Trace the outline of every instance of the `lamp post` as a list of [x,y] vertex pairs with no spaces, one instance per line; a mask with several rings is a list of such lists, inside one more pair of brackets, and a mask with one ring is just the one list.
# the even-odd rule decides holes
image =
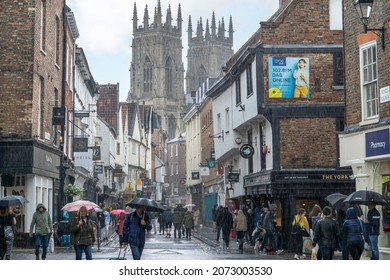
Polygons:
[[[382,41],[382,49],[385,49],[385,27],[383,26],[379,28],[368,28],[369,21],[371,14],[372,9],[374,2],[374,0],[354,0],[354,3],[353,3],[359,17],[363,24],[364,28],[364,33],[367,33],[367,31],[372,31],[380,37],[381,37]],[[376,33],[380,31],[380,34]]]

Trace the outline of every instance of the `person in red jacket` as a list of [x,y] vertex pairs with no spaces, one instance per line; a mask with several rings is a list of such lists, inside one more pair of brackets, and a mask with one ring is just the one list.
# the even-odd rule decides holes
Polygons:
[[122,245],[123,235],[123,228],[125,220],[125,213],[123,212],[121,212],[119,216],[116,220],[116,225],[115,230],[116,228],[116,233],[118,234],[119,238],[119,244]]

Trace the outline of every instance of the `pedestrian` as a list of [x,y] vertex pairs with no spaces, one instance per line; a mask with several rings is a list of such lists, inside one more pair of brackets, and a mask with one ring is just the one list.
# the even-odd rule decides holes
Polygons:
[[118,235],[119,239],[119,245],[123,244],[122,243],[123,237],[123,228],[125,220],[125,213],[123,212],[121,212],[119,216],[116,220],[116,231]]
[[194,227],[194,218],[192,213],[189,209],[184,215],[183,224],[186,230],[186,237],[187,239],[191,239],[191,232]]
[[315,223],[313,242],[313,248],[318,242],[321,253],[321,260],[332,260],[333,258],[334,252],[338,242],[340,234],[340,231],[338,226],[337,221],[332,218],[332,210],[329,206],[325,206],[323,210],[323,218],[319,220]]
[[309,221],[308,219],[310,229],[314,230],[314,225],[316,221],[320,219],[322,213],[322,209],[319,205],[315,204],[313,207],[312,211],[309,214]]
[[181,214],[183,213],[179,207],[180,206],[176,206],[173,213],[172,217],[172,221],[174,228],[174,238],[181,238],[182,226],[183,221],[184,217],[185,216]]
[[151,225],[149,215],[145,213],[143,205],[136,205],[136,210],[133,212],[127,215],[125,220],[124,227],[122,245],[126,247],[128,243],[129,244],[132,254],[134,260],[140,260],[142,255],[143,250],[145,245],[145,231],[153,229]]
[[372,250],[372,255],[371,260],[379,260],[378,235],[379,237],[380,231],[380,215],[379,211],[375,208],[375,203],[368,203],[368,208],[369,210],[367,214],[367,219],[365,219],[365,223],[368,223],[368,232],[369,242],[371,246]]
[[165,227],[163,213],[159,213],[158,217],[159,229],[159,233],[160,235],[164,235],[165,233]]
[[344,222],[342,228],[343,235],[345,236],[347,248],[349,253],[353,260],[360,260],[361,254],[363,253],[364,245],[364,234],[363,223],[357,216],[356,210],[353,206],[347,209],[345,221]]
[[158,214],[155,212],[151,212],[149,215],[151,221],[152,227],[154,234],[157,234],[157,222]]
[[262,245],[262,253],[266,255],[266,251],[267,245],[271,244],[272,248],[272,251],[276,253],[277,254],[279,254],[283,252],[283,250],[278,250],[275,235],[276,213],[276,204],[269,204],[269,207],[264,207],[264,213],[262,225],[263,225],[263,229],[265,230],[265,234],[263,238]]
[[36,208],[31,221],[29,235],[31,239],[33,237],[34,227],[35,229],[35,252],[36,260],[40,260],[40,248],[42,245],[42,254],[41,259],[44,260],[46,259],[47,249],[49,238],[53,231],[52,223],[50,215],[47,211],[47,209],[43,203],[39,203]]
[[239,243],[239,253],[242,254],[243,254],[243,246],[245,233],[247,232],[247,222],[246,217],[243,212],[242,210],[239,210],[235,219],[234,220],[234,227],[236,231],[237,239]]
[[16,220],[12,212],[9,207],[0,207],[0,260],[11,260],[12,251],[13,247],[14,234],[13,229],[16,225]]
[[299,224],[299,226],[300,230],[293,234],[292,237],[295,249],[295,252],[294,259],[298,259],[297,260],[305,258],[305,254],[302,254],[303,242],[303,238],[304,232],[309,230],[309,226],[308,221],[305,215],[306,215],[306,211],[304,208],[300,208],[292,223],[292,225]]
[[200,210],[198,208],[194,207],[194,211],[193,215],[194,219],[194,230],[197,231],[197,228],[199,225]]
[[98,226],[98,233],[99,241],[102,242],[104,241],[102,240],[106,240],[107,234],[105,227],[105,220],[103,212],[99,212],[98,211],[97,216],[98,222],[97,220]]
[[222,247],[227,249],[229,248],[230,238],[230,232],[233,228],[233,216],[231,212],[229,211],[228,207],[223,207],[223,210],[221,216],[221,222],[222,238],[224,243]]
[[213,231],[214,233],[216,230],[216,217],[217,211],[216,213],[218,205],[216,204],[215,204],[212,209],[212,217],[213,225],[212,223]]
[[92,260],[92,246],[95,242],[95,235],[96,227],[92,220],[88,214],[88,209],[84,206],[82,206],[75,217],[73,223],[71,223],[71,232],[75,250],[75,254],[76,260],[82,260],[82,255],[84,251],[87,260]]
[[168,207],[163,213],[163,218],[165,226],[166,233],[166,237],[170,238],[171,237],[172,221],[172,211],[170,207]]
[[254,223],[254,211],[252,209],[248,209],[247,216],[246,214],[247,219],[247,223],[248,227],[246,238],[247,238],[247,243],[250,243],[251,246],[254,246],[254,241],[252,237],[252,233],[255,228]]
[[109,230],[110,226],[111,217],[110,216],[110,208],[108,207],[106,207],[103,213],[104,217],[105,227],[103,228],[104,234],[103,242],[104,241],[108,241]]
[[216,214],[216,241],[219,242],[221,230],[222,222],[222,212],[223,208],[221,205],[217,207]]

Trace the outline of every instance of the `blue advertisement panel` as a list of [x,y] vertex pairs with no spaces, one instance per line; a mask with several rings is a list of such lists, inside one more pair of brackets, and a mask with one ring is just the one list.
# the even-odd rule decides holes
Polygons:
[[268,59],[269,67],[269,98],[310,98],[309,70],[309,58],[289,57],[271,57]]
[[382,130],[366,133],[365,137],[366,139],[366,157],[368,157],[384,155],[390,154],[390,134],[389,129],[385,129],[383,130]]

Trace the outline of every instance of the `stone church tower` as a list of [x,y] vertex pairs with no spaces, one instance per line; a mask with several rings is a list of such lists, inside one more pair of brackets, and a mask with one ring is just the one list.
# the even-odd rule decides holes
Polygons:
[[207,19],[205,30],[203,28],[202,17],[197,23],[195,36],[193,38],[193,33],[191,17],[189,18],[188,31],[188,45],[187,64],[188,62],[186,77],[186,93],[188,94],[197,90],[206,80],[206,78],[213,78],[218,77],[221,72],[221,69],[233,54],[233,29],[232,18],[230,17],[228,32],[228,37],[225,37],[226,30],[225,27],[224,18],[219,22],[217,27],[214,12],[212,15],[211,26],[209,26],[209,22]]
[[132,60],[130,68],[131,89],[129,94],[128,101],[137,99],[140,105],[153,106],[153,110],[161,117],[161,128],[167,133],[168,139],[172,139],[176,137],[184,131],[184,127],[181,115],[184,108],[184,67],[182,61],[182,21],[181,8],[179,3],[177,17],[177,26],[173,26],[173,21],[170,6],[168,7],[165,18],[165,23],[163,23],[163,17],[159,0],[157,6],[154,10],[153,22],[149,22],[149,13],[147,4],[144,10],[143,23],[139,25],[136,3],[134,3],[133,22]]

